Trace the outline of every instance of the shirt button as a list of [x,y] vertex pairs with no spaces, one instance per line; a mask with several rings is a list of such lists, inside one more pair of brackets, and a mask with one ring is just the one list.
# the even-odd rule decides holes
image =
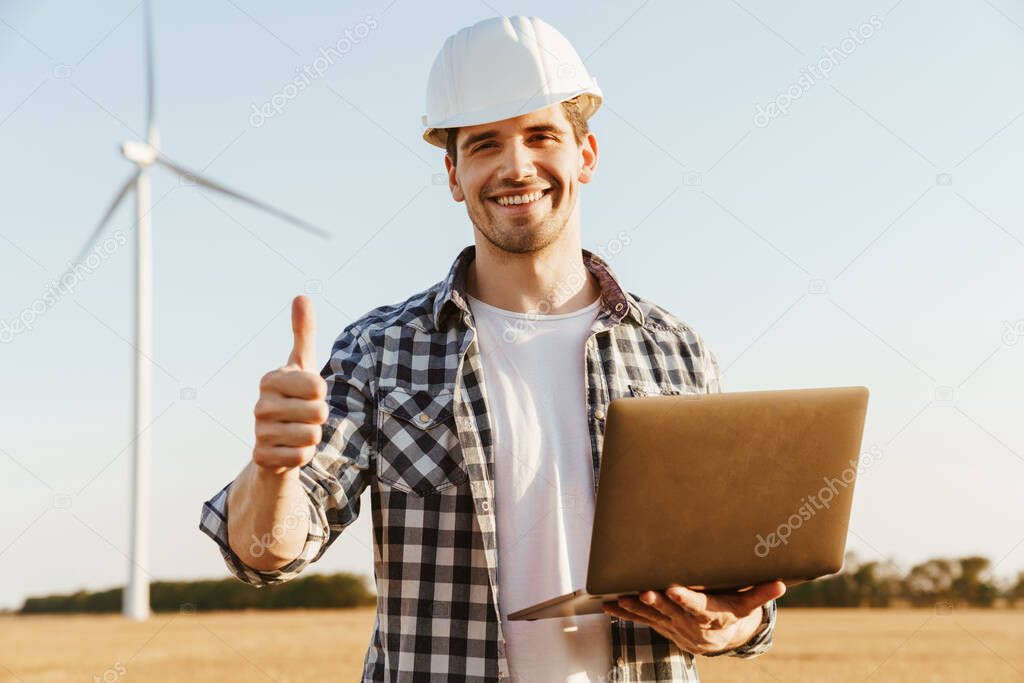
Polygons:
[[594,417],[599,420],[603,420],[605,417],[605,411],[601,408],[597,408],[594,412]]
[[624,666],[624,660],[621,656],[616,659],[616,664],[619,668],[620,667]]
[[481,507],[484,512],[489,512],[490,510],[490,505],[489,501],[484,501],[482,502]]
[[424,423],[429,421],[429,416],[425,413],[421,413],[418,418],[420,422]]
[[614,310],[618,312],[622,310],[624,306],[625,305],[620,302],[615,305]]

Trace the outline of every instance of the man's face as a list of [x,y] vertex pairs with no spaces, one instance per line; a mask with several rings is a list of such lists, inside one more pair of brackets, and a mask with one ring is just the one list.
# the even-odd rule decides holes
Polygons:
[[539,250],[556,240],[563,231],[576,207],[580,185],[592,179],[597,157],[596,138],[591,134],[579,146],[575,140],[571,126],[560,103],[519,117],[459,129],[457,163],[454,167],[449,157],[445,157],[453,199],[465,202],[472,222],[492,244],[505,251],[523,253]]

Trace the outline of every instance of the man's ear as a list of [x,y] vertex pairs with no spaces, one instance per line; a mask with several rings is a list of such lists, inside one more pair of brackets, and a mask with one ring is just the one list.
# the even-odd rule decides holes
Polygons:
[[598,157],[598,149],[596,136],[591,132],[581,145],[580,156],[579,183],[587,183],[592,180],[596,169]]
[[444,158],[446,170],[448,177],[449,187],[454,201],[461,202],[466,199],[458,179],[456,165],[452,163],[451,157],[446,153]]

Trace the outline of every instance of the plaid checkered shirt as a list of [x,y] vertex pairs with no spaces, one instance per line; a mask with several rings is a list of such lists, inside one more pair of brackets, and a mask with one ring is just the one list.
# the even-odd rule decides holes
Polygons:
[[[318,559],[360,513],[360,496],[367,486],[371,491],[377,616],[364,661],[363,681],[481,681],[509,678],[499,617],[492,437],[479,348],[465,290],[466,268],[476,255],[474,244],[461,250],[444,280],[402,302],[373,309],[341,331],[320,374],[326,379],[329,415],[313,459],[300,469],[300,480],[308,495],[310,526],[305,545],[297,559],[275,571],[260,571],[244,564],[228,545],[227,500],[230,483],[203,505],[199,528],[215,540],[230,571],[240,580],[258,587],[289,581]],[[606,409],[611,400],[626,396],[721,391],[718,363],[700,335],[661,307],[623,290],[604,259],[584,248],[582,261],[601,286],[601,304],[584,350],[586,402],[595,483],[598,475]],[[611,617],[612,658],[605,681],[699,681],[694,657],[648,626]],[[745,658],[758,656],[770,648],[776,619],[775,601],[766,604],[760,628],[746,645],[719,654]]]

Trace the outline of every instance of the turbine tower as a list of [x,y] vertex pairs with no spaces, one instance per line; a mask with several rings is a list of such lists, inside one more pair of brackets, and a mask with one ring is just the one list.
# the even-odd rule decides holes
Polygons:
[[162,153],[155,118],[155,83],[151,9],[150,0],[144,0],[142,4],[146,78],[146,142],[128,141],[122,144],[120,153],[137,168],[121,187],[97,226],[73,263],[79,263],[98,238],[125,197],[134,189],[136,204],[135,296],[134,300],[135,318],[134,393],[133,433],[134,439],[131,478],[130,541],[128,579],[122,598],[122,613],[126,617],[140,622],[150,616],[149,576],[144,567],[149,549],[149,476],[150,442],[148,429],[151,418],[151,333],[152,329],[151,226],[150,166],[160,165],[192,183],[254,206],[322,238],[330,237],[328,233],[269,204],[237,192],[182,167]]

